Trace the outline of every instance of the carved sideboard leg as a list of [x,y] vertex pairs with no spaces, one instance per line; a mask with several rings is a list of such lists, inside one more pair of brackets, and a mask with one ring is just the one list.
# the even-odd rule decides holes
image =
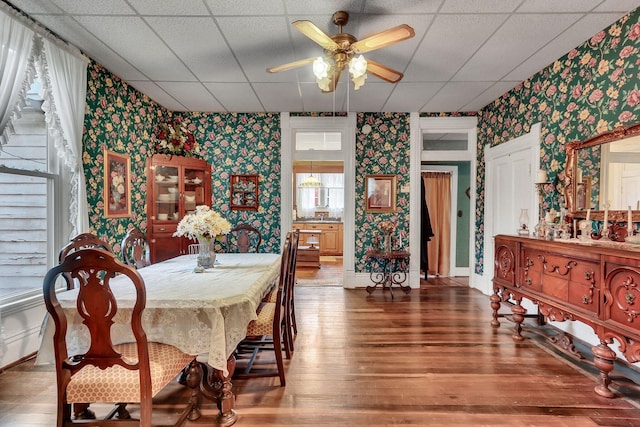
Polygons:
[[491,306],[493,312],[492,317],[491,325],[496,328],[500,326],[500,322],[498,320],[498,316],[499,318],[498,312],[501,306],[501,298],[499,295],[499,289],[495,288],[494,290],[494,294],[490,296]]
[[515,324],[514,329],[514,333],[512,336],[513,340],[518,341],[523,341],[524,339],[521,334],[522,328],[522,323],[525,318],[526,310],[521,304],[521,299],[519,298],[515,300],[515,304],[511,308],[513,315],[512,317]]
[[605,341],[601,340],[599,345],[591,347],[594,355],[594,364],[600,371],[600,379],[601,383],[594,388],[595,392],[601,396],[608,398],[612,398],[616,396],[609,388],[611,381],[609,374],[614,368],[614,362],[616,359],[616,354],[607,345]]

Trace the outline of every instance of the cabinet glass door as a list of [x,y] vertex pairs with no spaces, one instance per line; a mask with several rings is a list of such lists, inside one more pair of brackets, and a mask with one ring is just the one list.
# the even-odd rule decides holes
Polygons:
[[155,197],[154,215],[156,220],[179,220],[179,170],[177,167],[165,166],[157,166],[154,173]]
[[205,204],[205,196],[204,192],[205,186],[204,182],[205,176],[205,172],[201,169],[192,169],[186,168],[184,174],[184,204],[185,214],[195,210],[196,206]]

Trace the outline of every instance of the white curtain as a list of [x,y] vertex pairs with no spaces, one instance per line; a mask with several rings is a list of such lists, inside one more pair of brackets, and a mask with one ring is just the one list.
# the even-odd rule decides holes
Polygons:
[[[296,204],[297,206],[297,216],[304,218],[314,217],[316,208],[316,199],[319,207],[324,207],[328,208],[328,217],[338,218],[342,216],[344,207],[344,174],[340,173],[321,173],[313,175],[323,183],[323,188],[298,188]],[[296,182],[300,183],[311,174],[309,173],[296,173]]]
[[45,118],[59,156],[71,172],[70,199],[70,208],[71,236],[89,231],[88,211],[85,179],[82,158],[82,135],[86,97],[86,86],[87,80],[86,71],[88,60],[80,54],[67,46],[61,48],[56,40],[43,39],[43,54],[38,62],[38,70],[42,80]]
[[0,129],[0,151],[7,142],[10,134],[13,130],[12,121],[17,118],[21,109],[24,105],[26,92],[29,88],[34,76],[34,54],[32,50],[34,46],[34,31],[21,24],[6,12],[9,6],[0,2]]

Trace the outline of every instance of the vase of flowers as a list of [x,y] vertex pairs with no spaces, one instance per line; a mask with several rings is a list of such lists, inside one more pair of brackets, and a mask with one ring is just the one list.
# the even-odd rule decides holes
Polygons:
[[231,226],[230,222],[224,218],[217,212],[205,205],[199,205],[194,212],[184,216],[178,224],[177,229],[173,236],[183,236],[198,241],[199,245],[198,258],[198,266],[202,268],[210,268],[214,266],[215,258],[215,250],[214,246],[216,237],[222,235],[229,233]]
[[392,250],[392,234],[395,230],[397,226],[396,222],[388,221],[382,221],[379,225],[379,229],[383,236],[383,249],[388,252]]
[[191,157],[196,146],[196,140],[189,128],[188,124],[179,119],[176,119],[171,122],[159,125],[156,135],[155,146],[155,152],[171,156],[175,155]]

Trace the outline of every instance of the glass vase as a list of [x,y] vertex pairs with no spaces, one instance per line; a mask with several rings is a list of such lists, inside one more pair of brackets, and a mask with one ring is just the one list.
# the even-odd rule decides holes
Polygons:
[[384,234],[384,238],[383,242],[384,248],[385,251],[390,252],[392,249],[392,238],[391,234]]
[[215,243],[214,239],[198,238],[199,245],[197,259],[198,266],[204,268],[213,268],[215,263],[216,256],[215,249]]

